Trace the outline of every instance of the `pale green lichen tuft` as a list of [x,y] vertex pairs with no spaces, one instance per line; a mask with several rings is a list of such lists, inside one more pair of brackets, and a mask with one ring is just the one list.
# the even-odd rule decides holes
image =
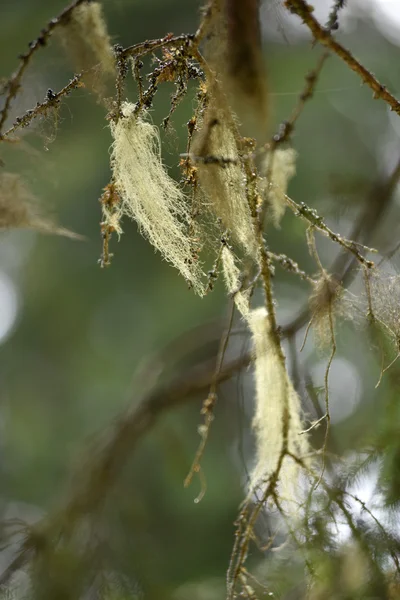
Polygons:
[[264,189],[264,195],[269,206],[269,212],[270,218],[276,227],[279,227],[281,221],[284,215],[286,207],[286,202],[285,198],[290,180],[296,175],[296,168],[297,152],[291,148],[286,149],[277,149],[266,156],[262,170],[265,174],[266,178],[262,180],[262,186]]
[[117,210],[113,215],[113,225],[116,231],[120,232],[119,219],[125,214],[136,221],[140,230],[163,256],[168,261],[180,271],[183,276],[198,293],[204,294],[203,273],[188,233],[188,226],[190,218],[190,211],[186,197],[179,186],[169,175],[160,155],[160,139],[157,127],[145,120],[146,116],[143,111],[139,117],[135,112],[135,105],[126,103],[122,105],[122,115],[117,123],[111,122],[111,130],[114,140],[111,159],[114,182],[121,200]]
[[232,116],[228,115],[212,101],[210,105],[202,128],[194,139],[192,149],[192,159],[196,163],[199,183],[206,200],[207,208],[220,218],[224,226],[230,231],[233,241],[241,245],[247,255],[254,257],[257,255],[257,246],[251,214],[246,194],[246,177],[242,166],[232,125]]
[[226,246],[222,249],[221,258],[224,278],[228,293],[233,299],[237,308],[245,320],[247,320],[250,312],[250,290],[242,290],[243,284],[241,276],[241,272],[236,263],[235,258],[231,250]]
[[[304,430],[299,397],[294,389],[282,360],[278,353],[265,307],[251,311],[248,318],[254,344],[255,364],[256,407],[253,425],[256,435],[257,456],[255,465],[251,474],[250,490],[263,489],[268,483],[270,477],[277,471],[284,444],[284,434],[285,420],[287,420],[287,451],[292,454],[306,461],[309,453],[307,438],[302,432]],[[293,459],[286,454],[279,472],[279,496],[288,513],[295,513],[299,499],[298,488],[301,468]]]
[[80,72],[85,72],[83,79],[90,89],[101,96],[104,92],[105,82],[105,77],[116,77],[114,54],[104,18],[102,6],[99,2],[85,2],[74,8],[70,17],[64,26],[58,29],[61,42],[76,69]]

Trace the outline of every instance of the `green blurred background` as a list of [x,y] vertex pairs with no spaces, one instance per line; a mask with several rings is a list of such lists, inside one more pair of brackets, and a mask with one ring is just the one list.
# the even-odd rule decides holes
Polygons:
[[[82,467],[92,439],[153,386],[207,355],[214,356],[229,307],[220,281],[215,291],[201,300],[187,289],[184,281],[139,235],[135,224],[124,221],[121,241],[112,240],[113,266],[102,270],[97,262],[101,252],[99,195],[110,179],[109,154],[111,139],[104,109],[88,91],[79,89],[63,102],[56,139],[51,120],[25,132],[20,146],[4,144],[0,149],[5,170],[22,174],[42,204],[62,225],[88,238],[83,242],[25,231],[2,232],[0,239],[0,506],[5,517],[16,516],[33,520],[57,507],[71,472]],[[245,472],[251,461],[253,447],[249,430],[252,407],[251,374],[222,386],[211,434],[203,461],[208,493],[200,503],[193,503],[200,486],[196,479],[188,490],[182,486],[200,438],[197,432],[202,397],[166,415],[136,449],[112,495],[108,539],[115,569],[135,582],[137,593],[150,597],[211,600],[224,597],[224,578],[233,541],[234,521],[245,491]],[[293,144],[299,154],[298,173],[289,190],[293,197],[318,208],[333,228],[347,234],[371,187],[391,172],[399,154],[399,122],[337,58],[331,57],[326,64],[314,98],[307,105],[294,133]],[[379,375],[379,360],[360,350],[366,340],[349,325],[342,327],[332,378],[333,433],[343,451],[357,447],[376,427],[386,389],[373,390]],[[305,74],[316,64],[321,49],[313,48],[298,19],[288,21],[281,6],[268,0],[262,12],[271,106],[271,133],[288,117],[303,86]],[[103,5],[113,42],[125,46],[170,33],[195,32],[199,17],[199,3],[180,0],[104,0]],[[395,94],[400,93],[399,49],[400,33],[379,13],[378,6],[350,2],[339,37]],[[2,0],[0,8],[0,76],[7,78],[17,66],[17,57],[45,24],[65,6],[63,0]],[[26,74],[22,93],[14,104],[10,120],[43,99],[48,88],[60,90],[75,72],[54,38],[46,49],[39,51]],[[307,251],[303,224],[287,214],[280,230],[270,228],[268,240],[272,250],[293,256],[311,274],[316,268]],[[164,160],[178,178],[179,153],[185,151],[186,124],[194,109],[192,92],[173,116],[174,132],[163,135]],[[307,287],[277,268],[275,283],[280,321],[283,325],[297,314],[307,297]],[[399,203],[396,196],[370,244],[386,252],[398,239]],[[310,339],[300,359],[317,386],[322,385],[326,358]],[[167,115],[173,86],[160,86],[151,115],[157,125]],[[338,250],[327,240],[317,240],[323,263],[329,265]],[[240,353],[248,341],[243,333],[230,344],[229,357]],[[326,20],[330,4],[316,0],[317,15]],[[135,102],[134,87],[129,86],[131,100]]]

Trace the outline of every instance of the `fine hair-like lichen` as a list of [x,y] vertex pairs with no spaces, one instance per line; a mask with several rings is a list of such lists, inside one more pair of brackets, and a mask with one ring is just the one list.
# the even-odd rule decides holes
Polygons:
[[85,71],[84,81],[93,91],[101,96],[104,92],[105,82],[106,77],[115,77],[115,61],[111,41],[103,15],[102,5],[97,1],[83,3],[74,8],[70,17],[63,27],[58,30],[60,40],[75,68],[79,71]]
[[[1,523],[2,548],[15,539],[20,546],[0,577],[0,594],[18,572],[27,571],[27,594],[10,584],[10,595],[82,598],[137,593],[123,583],[125,578],[108,546],[108,510],[104,510],[129,457],[163,412],[202,395],[200,441],[184,486],[198,476],[201,489],[193,500],[200,503],[208,488],[208,465],[201,465],[226,395],[229,399],[229,424],[248,414],[247,383],[233,377],[254,368],[255,412],[253,423],[256,455],[248,478],[249,447],[238,439],[239,470],[248,480],[247,494],[235,523],[236,530],[227,577],[227,600],[275,595],[306,597],[393,597],[392,575],[400,575],[399,539],[391,520],[399,503],[397,397],[400,344],[400,278],[381,267],[399,251],[394,228],[384,243],[393,246],[376,265],[369,258],[369,239],[382,243],[384,230],[377,229],[400,182],[400,161],[388,177],[380,176],[346,222],[352,229],[348,239],[326,225],[318,197],[306,203],[286,195],[295,171],[297,155],[291,145],[304,146],[295,131],[305,105],[314,96],[321,71],[329,54],[336,53],[394,111],[400,115],[400,102],[334,36],[345,0],[333,0],[328,22],[320,24],[307,0],[285,0],[282,5],[299,16],[326,50],[309,73],[290,114],[280,124],[271,122],[269,86],[263,60],[274,62],[273,56],[263,51],[259,0],[206,0],[197,31],[147,40],[131,39],[128,46],[112,46],[99,1],[73,0],[27,46],[10,78],[1,82],[0,141],[6,152],[0,166],[8,169],[14,146],[31,152],[23,138],[27,127],[51,118],[62,125],[64,100],[75,90],[86,87],[106,109],[113,138],[110,175],[101,195],[102,267],[111,264],[110,238],[122,235],[122,218],[134,219],[143,235],[200,295],[212,292],[223,278],[229,301],[227,324],[197,327],[155,354],[136,374],[134,404],[90,450],[90,460],[83,460],[65,504],[32,527],[18,519]],[[343,426],[331,417],[330,404],[336,401],[331,369],[337,353],[348,352],[338,339],[361,323],[365,326],[354,354],[354,370],[374,368],[369,345],[378,353],[379,383],[386,372],[383,402],[374,402],[372,419],[365,377],[365,402]],[[46,81],[44,100],[18,117],[15,102],[24,88],[32,61],[58,32],[73,62],[73,78],[55,93]],[[28,227],[41,232],[70,234],[48,220],[26,182],[14,174],[3,172],[0,176],[0,229]],[[159,89],[172,88],[169,111],[161,101],[156,107],[166,111],[160,125],[171,132],[182,102],[197,99],[188,123],[186,145],[177,134],[182,181],[175,182],[162,160],[159,131],[149,118]],[[354,490],[354,483],[372,466],[378,477],[373,507],[383,513],[382,524]],[[315,236],[321,235],[338,248],[330,267],[319,257]],[[312,330],[328,355],[322,381],[319,362],[307,341]],[[286,288],[293,301],[293,315],[277,309]],[[309,265],[298,242],[302,231],[317,270]],[[356,421],[364,429],[354,442],[348,434]],[[260,548],[268,565],[257,565],[255,545]],[[287,205],[293,211],[295,223],[282,219]],[[365,294],[358,296],[360,274],[364,278]],[[289,276],[300,278],[302,288],[289,284]],[[158,291],[168,304],[168,285]],[[343,523],[352,539],[343,543]],[[109,74],[114,81],[113,91],[106,89]],[[199,255],[210,268],[205,276]],[[300,302],[308,285],[308,303]],[[353,389],[349,379],[344,399]],[[287,559],[297,566],[289,573]],[[274,567],[280,562],[281,582]],[[242,318],[237,328],[236,308]],[[341,321],[353,319],[351,328]],[[251,337],[254,351],[247,349]],[[396,214],[394,201],[389,214]]]
[[43,214],[44,212],[35,196],[30,190],[21,177],[14,173],[3,172],[0,176],[0,230],[9,229],[31,229],[42,233],[58,235],[79,239],[80,236],[67,229],[60,227],[49,217]]
[[120,233],[119,221],[124,213],[136,221],[140,230],[163,256],[167,260],[178,269],[186,280],[201,294],[204,290],[201,267],[193,250],[193,245],[188,235],[188,227],[190,212],[186,197],[179,186],[169,175],[160,155],[160,142],[158,129],[146,120],[146,114],[137,115],[133,104],[125,103],[122,107],[122,116],[117,123],[111,122],[111,130],[114,140],[112,148],[112,161],[113,179],[121,199],[117,212],[113,216],[113,227]]
[[243,284],[240,270],[235,261],[234,253],[225,245],[222,250],[221,257],[224,278],[228,293],[233,297],[236,306],[244,319],[248,319],[250,308],[250,290],[242,290]]
[[234,132],[232,118],[224,109],[217,106],[217,102],[213,99],[208,109],[203,126],[194,140],[192,149],[193,157],[197,165],[199,182],[208,207],[222,222],[231,233],[233,240],[239,244],[249,256],[256,257],[257,251],[251,213],[246,194],[246,177],[240,159]]
[[286,208],[286,202],[285,198],[289,183],[296,173],[296,166],[297,152],[293,148],[278,149],[267,154],[264,161],[263,170],[267,178],[263,180],[264,188],[264,194],[268,203],[270,220],[278,227],[284,215]]
[[303,429],[300,402],[299,398],[289,378],[287,371],[278,355],[271,331],[269,320],[265,308],[259,308],[251,311],[248,318],[254,346],[255,366],[256,407],[253,425],[256,435],[257,456],[255,465],[252,471],[250,486],[251,490],[263,488],[273,474],[279,470],[280,497],[285,504],[288,512],[295,512],[295,503],[298,498],[298,487],[300,472],[299,466],[289,455],[285,455],[280,470],[279,463],[284,446],[285,419],[287,423],[287,452],[303,458],[310,454],[306,436],[302,434]]

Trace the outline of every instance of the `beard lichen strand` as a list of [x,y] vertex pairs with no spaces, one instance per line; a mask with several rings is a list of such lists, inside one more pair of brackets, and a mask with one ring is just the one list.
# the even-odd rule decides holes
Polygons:
[[76,234],[69,230],[58,226],[51,218],[44,214],[37,199],[27,186],[23,179],[14,173],[4,172],[0,174],[0,230],[15,229],[29,229],[34,230],[40,233],[65,236],[74,239],[83,239],[81,235]]
[[222,249],[221,258],[224,278],[228,293],[232,296],[236,306],[244,319],[247,320],[249,315],[250,307],[249,303],[250,299],[250,289],[246,290],[242,290],[241,272],[236,263],[235,258],[231,250],[226,246]]
[[262,189],[262,194],[268,203],[265,212],[276,227],[279,227],[282,218],[283,218],[287,204],[286,197],[289,182],[296,175],[296,166],[297,152],[291,148],[285,149],[275,149],[267,154],[262,167],[262,172],[265,173],[265,178],[261,180],[260,188]]
[[110,126],[114,142],[112,148],[111,162],[114,181],[121,199],[118,214],[119,219],[125,214],[137,222],[139,229],[148,238],[150,242],[164,257],[168,261],[180,271],[183,276],[200,295],[204,294],[203,272],[197,258],[193,254],[193,246],[187,232],[190,218],[190,211],[186,197],[176,182],[169,176],[161,158],[159,132],[155,126],[144,120],[147,113],[143,110],[139,116],[135,114],[135,104],[124,103],[121,108],[122,116],[117,123],[111,122]]
[[248,319],[254,343],[255,366],[256,408],[253,424],[256,436],[257,454],[256,463],[251,473],[250,494],[268,485],[269,478],[275,473],[281,460],[277,490],[281,501],[289,516],[295,516],[298,510],[299,496],[298,490],[300,467],[292,458],[290,454],[307,461],[306,456],[310,453],[306,436],[301,434],[303,429],[300,400],[289,378],[286,368],[279,355],[265,308],[259,308],[250,312]]
[[244,135],[263,138],[267,131],[265,126],[268,122],[268,99],[266,77],[263,60],[258,5],[258,0],[214,0],[207,8],[200,35],[204,38],[204,57],[217,76],[219,86],[224,90],[224,94],[229,105],[238,116],[241,123],[240,129]]
[[105,76],[115,77],[116,73],[114,53],[111,45],[111,41],[103,15],[102,5],[96,1],[79,4],[73,11],[67,22],[58,31],[61,43],[78,71],[85,71],[85,81],[92,90],[101,96],[104,90]]
[[193,139],[192,148],[192,158],[196,164],[199,183],[201,189],[206,199],[206,204],[215,215],[222,220],[223,225],[230,231],[233,240],[243,248],[247,255],[255,259],[257,255],[257,247],[251,214],[246,195],[246,178],[240,158],[235,135],[232,125],[233,115],[228,113],[228,106],[218,107],[217,94],[210,100],[202,128]]

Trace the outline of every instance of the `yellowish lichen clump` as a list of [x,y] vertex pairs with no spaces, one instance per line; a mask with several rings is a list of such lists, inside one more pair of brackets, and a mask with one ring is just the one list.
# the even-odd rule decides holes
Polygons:
[[217,108],[215,103],[211,100],[203,126],[194,140],[192,150],[193,159],[196,163],[199,183],[205,197],[208,209],[221,219],[224,226],[230,231],[233,241],[239,243],[247,254],[254,257],[257,253],[257,248],[251,214],[246,194],[246,178],[240,159],[232,123],[232,116],[225,113],[223,109]]
[[262,144],[268,132],[269,112],[268,88],[263,55],[258,15],[258,0],[228,2],[224,0],[213,0],[212,17],[207,24],[204,45],[204,55],[208,64],[216,76],[220,88],[224,90],[227,103],[240,122],[239,128],[243,136],[256,137]]
[[265,196],[269,204],[269,214],[272,222],[278,227],[285,212],[286,206],[285,196],[286,196],[289,183],[296,173],[296,168],[297,152],[291,148],[286,149],[277,149],[273,152],[267,154],[263,167],[263,171],[266,175],[266,179],[263,179]]
[[[296,456],[305,460],[309,452],[306,436],[300,432],[303,432],[300,402],[276,347],[266,310],[262,307],[251,311],[248,319],[253,338],[255,361],[256,408],[253,425],[256,433],[257,449],[257,460],[251,475],[251,491],[268,486],[269,478],[277,471],[284,444],[285,422],[287,426],[287,451]],[[300,472],[299,465],[289,456],[285,456],[279,472],[279,496],[288,513],[295,513],[299,499],[298,488]]]
[[237,308],[245,320],[248,318],[250,309],[250,290],[242,290],[241,272],[236,263],[235,258],[231,250],[225,245],[222,250],[221,257],[224,279],[228,292],[233,298]]
[[158,129],[146,120],[146,115],[142,112],[139,117],[135,112],[135,105],[126,103],[121,106],[122,114],[117,123],[111,122],[111,131],[114,139],[111,158],[114,182],[121,200],[117,210],[113,216],[115,229],[120,232],[119,220],[124,213],[136,221],[141,232],[148,238],[151,243],[171,264],[175,266],[199,294],[204,293],[203,274],[198,260],[194,253],[192,241],[188,234],[188,227],[190,212],[186,197],[179,186],[169,175],[160,155],[160,142]]

